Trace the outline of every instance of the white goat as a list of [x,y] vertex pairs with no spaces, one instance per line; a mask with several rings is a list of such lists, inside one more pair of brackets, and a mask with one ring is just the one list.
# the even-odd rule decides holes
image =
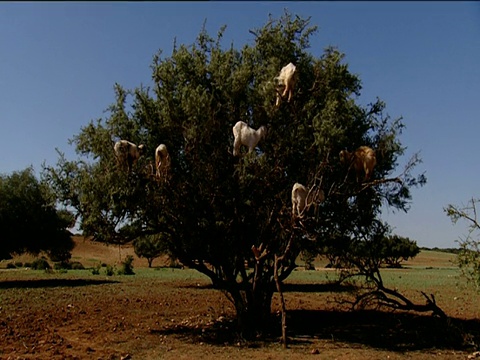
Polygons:
[[[279,106],[281,98],[285,97],[288,92],[288,103],[291,100],[296,82],[297,78],[296,66],[292,63],[287,64],[289,65],[284,66],[281,70],[279,75],[275,79],[278,85],[277,91],[276,106]],[[280,92],[282,87],[284,88],[283,92],[280,96]]]
[[117,158],[118,164],[124,168],[126,167],[130,173],[133,165],[135,165],[139,158],[143,154],[144,148],[143,144],[137,146],[133,143],[126,140],[120,140],[115,143],[114,147],[114,151]]
[[340,151],[339,156],[342,163],[349,165],[349,170],[352,165],[355,170],[357,183],[359,182],[363,171],[364,175],[364,182],[368,181],[372,175],[374,166],[376,165],[376,154],[374,150],[367,146],[361,146],[352,153],[346,150]]
[[170,157],[165,144],[161,144],[156,148],[155,153],[155,158],[156,174],[157,178],[159,178],[163,176],[161,175],[165,175],[169,168],[170,164]]
[[324,191],[320,189],[315,192],[311,190],[310,191],[303,185],[299,183],[296,183],[293,185],[291,197],[292,201],[292,216],[295,217],[295,216],[302,217],[304,212],[305,208],[310,206],[314,201],[314,200],[319,203],[323,202],[325,200],[325,196]]
[[233,155],[237,157],[240,153],[240,146],[243,145],[249,147],[249,152],[253,151],[261,139],[266,136],[266,130],[265,126],[261,126],[259,129],[255,130],[250,127],[243,121],[238,121],[232,129],[234,137],[234,142]]

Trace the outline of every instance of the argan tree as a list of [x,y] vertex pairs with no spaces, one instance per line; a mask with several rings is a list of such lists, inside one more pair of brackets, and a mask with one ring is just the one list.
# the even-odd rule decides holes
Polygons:
[[162,234],[146,234],[148,235],[141,236],[134,240],[133,243],[134,251],[137,256],[141,258],[146,258],[148,262],[148,266],[151,268],[154,259],[159,257],[167,253],[169,249],[166,249],[166,241],[164,241]]
[[388,267],[397,268],[401,268],[401,261],[408,261],[408,259],[416,257],[419,254],[420,250],[415,241],[410,240],[409,238],[403,237],[396,235],[391,235],[393,236],[388,236],[383,239],[382,254],[383,259],[384,257],[384,262]]
[[457,262],[464,277],[478,290],[480,290],[480,236],[479,238],[480,225],[477,213],[477,209],[480,199],[473,198],[465,205],[460,206],[449,204],[444,210],[454,224],[461,220],[467,223],[468,227],[468,234],[463,237],[458,239],[458,243],[460,247],[460,251],[457,255]]
[[[254,43],[237,50],[233,45],[222,47],[223,28],[212,38],[203,27],[194,43],[188,46],[175,44],[171,56],[163,58],[161,50],[154,56],[152,66],[153,86],[126,90],[116,83],[114,101],[107,118],[89,122],[72,140],[81,159],[69,162],[61,153],[57,166],[44,169],[63,202],[76,209],[81,229],[99,241],[119,242],[132,240],[142,235],[163,233],[167,235],[169,251],[184,264],[208,276],[215,287],[222,290],[235,306],[240,330],[246,336],[257,333],[268,322],[273,294],[296,267],[295,260],[304,247],[323,248],[327,244],[361,273],[371,276],[379,269],[374,244],[388,233],[388,226],[379,220],[381,204],[407,211],[410,199],[410,188],[425,183],[424,176],[412,177],[411,172],[419,160],[415,155],[403,170],[397,171],[398,160],[405,150],[398,138],[403,128],[401,119],[392,120],[385,112],[385,105],[379,98],[366,107],[356,103],[361,89],[361,80],[350,72],[342,53],[333,47],[327,47],[319,58],[309,53],[310,39],[317,31],[308,21],[287,12],[277,20],[271,18],[262,28],[250,30]],[[362,145],[371,146],[377,153],[377,162],[372,179],[367,183],[358,183],[347,165],[339,164],[339,152],[343,149],[353,150]],[[252,154],[242,149],[240,156],[233,156],[233,127],[240,119],[256,129],[263,125],[268,133]],[[322,204],[315,200],[303,219],[291,219],[291,188],[297,181],[316,191],[323,188],[326,198]],[[131,173],[122,172],[117,166],[113,152],[113,143],[120,138],[146,146],[146,154],[138,162]],[[277,90],[275,79],[281,68],[290,62],[296,65],[298,77],[292,100],[275,105]],[[160,179],[153,176],[154,149],[161,143],[166,144],[172,162],[168,174]]]
[[21,171],[16,171],[9,175],[0,175],[0,259],[7,259],[16,254],[30,253],[36,255],[44,251],[53,261],[68,261],[71,256],[71,251],[74,247],[74,243],[67,228],[73,225],[73,215],[65,210],[58,210],[55,205],[55,195],[46,183],[37,179],[32,168],[27,168]]

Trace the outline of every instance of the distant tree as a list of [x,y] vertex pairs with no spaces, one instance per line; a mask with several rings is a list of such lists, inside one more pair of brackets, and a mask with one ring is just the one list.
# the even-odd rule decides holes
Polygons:
[[12,254],[30,253],[36,255],[43,251],[56,261],[69,259],[74,243],[67,228],[72,225],[73,215],[65,210],[58,211],[55,206],[55,198],[54,194],[45,182],[37,180],[31,167],[21,171],[17,171],[9,175],[0,175],[0,259],[10,258]]
[[135,274],[133,268],[134,270],[133,263],[134,259],[132,255],[127,255],[124,260],[124,261],[121,262],[120,268],[117,273],[119,275],[133,275]]
[[138,238],[133,241],[134,251],[136,255],[140,258],[146,258],[148,262],[148,265],[151,269],[153,260],[167,253],[168,252],[167,245],[164,234],[147,234]]
[[[423,175],[415,176],[411,173],[420,160],[416,155],[397,173],[398,159],[406,151],[398,139],[403,127],[401,119],[391,119],[385,112],[385,103],[378,99],[365,107],[356,103],[362,84],[357,75],[351,73],[342,53],[330,46],[318,58],[308,52],[311,37],[317,30],[308,20],[286,12],[279,20],[271,19],[261,28],[251,30],[253,44],[237,49],[232,45],[222,48],[222,38],[226,28],[221,28],[215,38],[202,29],[193,45],[174,45],[171,57],[154,56],[152,67],[153,86],[126,90],[115,83],[115,100],[106,118],[90,122],[72,140],[81,159],[69,161],[61,153],[57,166],[46,169],[50,182],[64,203],[76,209],[82,231],[100,241],[118,242],[129,241],[146,234],[167,234],[168,250],[186,266],[196,269],[210,278],[215,287],[223,290],[235,306],[240,332],[245,336],[255,336],[269,324],[273,294],[297,266],[295,262],[302,250],[325,248],[325,243],[348,265],[367,277],[378,277],[377,245],[386,234],[387,226],[378,219],[382,204],[407,211],[411,199],[410,188],[423,185],[426,180]],[[338,160],[341,149],[352,150],[366,144],[376,150],[377,162],[371,182],[359,183]],[[325,189],[326,202],[310,206],[303,221],[291,218],[291,188],[296,181],[310,188]],[[267,127],[267,134],[255,151],[234,156],[232,128],[239,119],[256,129],[263,125]],[[117,168],[112,145],[119,138],[145,145],[146,152],[129,174]],[[296,63],[298,79],[291,102],[284,98],[277,107],[275,79],[281,68],[290,62]],[[169,174],[160,180],[151,175],[155,147],[163,143],[169,150],[171,162]],[[245,268],[246,263],[255,265],[251,271]]]
[[409,238],[401,237],[397,235],[391,235],[385,237],[382,241],[381,255],[384,259],[384,263],[391,267],[396,268],[401,267],[401,262],[413,258],[419,254],[420,250],[415,241],[410,240]]
[[477,206],[480,202],[480,199],[473,198],[464,206],[457,206],[449,204],[444,210],[455,225],[460,220],[464,220],[468,225],[468,234],[464,237],[459,239],[460,250],[457,253],[457,262],[462,272],[463,276],[479,290],[480,290],[480,225],[477,213]]

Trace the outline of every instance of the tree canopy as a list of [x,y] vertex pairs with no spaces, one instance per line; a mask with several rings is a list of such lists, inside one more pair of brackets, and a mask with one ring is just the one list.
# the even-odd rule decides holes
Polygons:
[[477,213],[477,209],[480,199],[476,198],[471,198],[467,204],[459,206],[450,204],[443,209],[455,225],[460,219],[467,223],[468,227],[468,234],[458,239],[458,243],[460,247],[459,252],[458,250],[456,261],[464,277],[480,291],[480,238],[479,233],[480,229],[480,225]]
[[[412,172],[420,159],[414,154],[404,169],[398,170],[398,159],[406,153],[399,139],[404,126],[401,118],[393,119],[385,112],[386,104],[378,98],[366,107],[357,104],[362,86],[358,76],[350,72],[343,53],[331,46],[326,47],[319,58],[309,52],[311,37],[318,31],[309,21],[286,12],[278,19],[270,18],[263,27],[251,30],[253,45],[222,47],[223,27],[214,38],[203,28],[192,45],[175,45],[171,55],[165,58],[160,50],[154,57],[151,68],[153,85],[127,90],[115,83],[115,99],[106,118],[92,121],[71,139],[80,158],[70,162],[61,153],[57,166],[46,169],[47,177],[64,203],[75,208],[83,232],[99,241],[118,242],[132,240],[145,234],[166,233],[169,251],[185,265],[196,269],[210,277],[214,285],[223,290],[235,305],[242,329],[257,328],[270,312],[271,300],[277,284],[287,278],[296,266],[295,261],[302,248],[335,251],[362,274],[374,275],[377,264],[379,243],[389,232],[389,227],[379,219],[382,204],[407,212],[411,198],[410,187],[424,185],[426,180],[423,174],[413,176]],[[377,162],[371,180],[366,183],[358,182],[338,159],[342,149],[354,150],[360,146],[369,146],[376,151]],[[253,128],[267,127],[267,134],[253,153],[233,156],[233,127],[237,121],[243,121]],[[296,181],[312,189],[323,189],[325,202],[315,201],[302,220],[291,216],[291,189]],[[146,154],[140,158],[131,174],[119,170],[113,151],[113,144],[118,138],[145,145]],[[296,65],[298,79],[292,100],[275,105],[277,91],[275,79],[282,67],[291,62]],[[167,146],[172,161],[166,177],[158,179],[152,174],[155,148],[162,143]]]
[[58,211],[55,206],[55,196],[47,184],[36,179],[32,167],[21,171],[14,172],[10,175],[0,175],[0,259],[6,259],[15,254],[31,253],[38,254],[43,251],[55,259],[68,260],[74,245],[73,241],[67,228],[73,224],[73,215],[67,211]]

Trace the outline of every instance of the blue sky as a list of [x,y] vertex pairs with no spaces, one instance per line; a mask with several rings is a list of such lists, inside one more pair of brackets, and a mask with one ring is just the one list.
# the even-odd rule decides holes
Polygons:
[[128,89],[151,84],[151,65],[153,55],[161,48],[164,56],[170,56],[174,39],[180,44],[193,44],[205,20],[208,33],[215,35],[222,25],[227,25],[224,41],[238,48],[254,40],[248,29],[263,27],[270,14],[277,19],[286,7],[291,13],[311,18],[311,24],[320,27],[311,42],[311,53],[319,57],[326,46],[333,45],[343,52],[351,72],[359,75],[363,85],[359,103],[367,104],[379,97],[386,102],[388,114],[393,118],[402,116],[406,128],[400,139],[408,149],[402,163],[416,152],[420,152],[423,162],[416,170],[427,174],[428,185],[413,191],[413,199],[409,213],[385,211],[384,218],[394,227],[397,234],[416,240],[419,246],[436,247],[454,247],[458,238],[466,234],[466,227],[461,224],[453,225],[442,209],[449,204],[464,204],[472,197],[480,196],[480,3],[455,1],[421,2],[412,1],[254,2],[4,2],[0,3],[0,151],[0,173],[5,174],[31,166],[39,173],[43,162],[53,166],[58,158],[55,148],[59,148],[71,159],[77,157],[68,141],[92,120],[105,117],[104,111],[114,100],[113,86],[116,82]]

